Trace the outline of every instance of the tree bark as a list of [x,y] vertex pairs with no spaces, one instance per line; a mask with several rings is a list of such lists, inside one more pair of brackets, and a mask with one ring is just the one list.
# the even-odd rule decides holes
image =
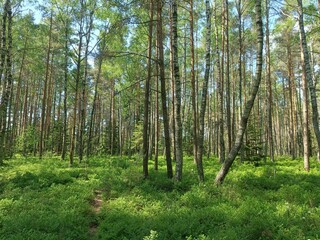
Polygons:
[[172,178],[173,176],[172,164],[170,146],[170,141],[169,124],[167,107],[166,98],[166,87],[164,59],[163,39],[162,20],[162,1],[157,1],[157,37],[159,56],[158,62],[159,66],[160,77],[161,89],[161,99],[162,103],[163,121],[164,126],[165,146],[166,163],[167,167],[167,174],[168,178]]
[[299,22],[300,38],[301,58],[303,70],[303,74],[305,77],[307,82],[311,100],[312,112],[312,117],[313,127],[317,142],[318,152],[318,161],[320,161],[320,139],[319,118],[316,90],[314,85],[310,63],[310,59],[307,44],[306,36],[304,28],[303,11],[302,0],[297,0],[298,4]]
[[198,155],[198,129],[197,108],[196,95],[198,94],[196,91],[196,85],[195,80],[196,82],[195,75],[195,60],[194,39],[194,28],[193,7],[193,0],[190,0],[190,40],[191,60],[191,90],[192,106],[193,124],[192,129],[193,127],[193,144],[194,162],[198,164],[198,159],[197,161]]
[[[218,38],[219,34],[218,27],[216,24],[215,28],[216,46],[216,54],[218,73],[218,79],[219,77],[217,84],[218,93],[219,97],[218,96],[219,112],[219,118],[218,122],[219,128],[218,126],[219,134],[219,153],[220,163],[223,163],[225,160],[225,151],[224,130],[224,110],[223,106],[224,102],[224,97],[223,92],[224,94],[224,85],[221,68],[220,60],[219,43]],[[215,21],[217,24],[216,13],[216,6],[215,9]]]
[[174,71],[175,89],[175,127],[176,132],[175,136],[176,152],[176,180],[181,182],[182,178],[183,162],[182,137],[182,133],[181,112],[181,86],[179,69],[178,54],[178,45],[177,22],[178,13],[177,8],[177,1],[173,0],[172,5],[172,23],[173,45],[173,67]]
[[45,125],[46,110],[47,104],[48,85],[50,68],[50,59],[52,40],[52,36],[53,18],[53,14],[51,11],[50,20],[49,34],[48,41],[48,45],[46,61],[46,68],[44,85],[43,92],[42,100],[41,117],[40,133],[39,148],[39,158],[41,159],[43,155],[44,147],[44,139],[46,126]]
[[148,64],[147,71],[147,77],[145,83],[145,91],[144,108],[143,137],[143,174],[145,179],[149,176],[148,168],[149,153],[148,148],[148,141],[149,119],[149,112],[150,90],[151,72],[152,68],[151,64],[152,50],[152,42],[153,20],[153,0],[150,0],[149,11],[150,22],[149,23],[148,45],[148,56],[147,60]]
[[240,125],[236,137],[235,141],[230,151],[226,160],[222,166],[215,179],[215,184],[218,185],[222,184],[231,166],[239,151],[243,141],[243,137],[246,129],[248,120],[256,97],[258,92],[261,80],[262,67],[263,43],[263,28],[262,23],[261,4],[261,0],[257,0],[255,4],[256,16],[257,38],[257,49],[256,72],[256,77],[253,83],[252,87],[252,91],[249,100],[246,102],[243,114],[241,118]]
[[65,25],[64,46],[64,90],[63,109],[63,139],[62,150],[62,154],[61,156],[62,160],[65,160],[65,157],[67,149],[67,132],[68,128],[67,123],[68,113],[67,108],[68,88],[68,58],[69,48],[68,50],[69,44],[69,31],[68,27],[69,27],[68,21]]
[[211,13],[209,0],[206,0],[206,53],[205,57],[206,61],[205,68],[205,73],[203,85],[202,94],[200,113],[200,117],[199,122],[200,120],[199,139],[199,145],[197,159],[197,164],[198,176],[200,181],[204,181],[204,174],[202,160],[204,148],[204,137],[205,119],[205,115],[207,98],[208,86],[210,70],[210,61],[211,61],[210,57],[211,53],[210,54],[211,36]]
[[226,70],[226,115],[228,142],[228,153],[231,149],[232,143],[232,138],[231,117],[231,106],[230,78],[230,61],[229,40],[229,4],[228,0],[225,0],[225,5],[224,3],[225,9],[224,8],[225,14],[225,30],[225,43],[222,44],[225,44]]
[[[13,82],[12,73],[12,13],[11,2],[12,1],[8,0],[5,2],[4,13],[5,18],[7,18],[3,20],[8,22],[4,25],[4,27],[7,27],[7,35],[8,41],[6,41],[6,36],[4,36],[5,40],[3,38],[3,42],[5,45],[5,58],[6,66],[4,63],[5,69],[5,77],[3,87],[3,92],[0,104],[0,166],[6,157],[7,153],[6,138],[7,131],[7,127],[8,107],[10,103],[10,96],[12,88],[12,80]],[[6,32],[4,29],[3,31],[4,35]]]
[[272,106],[273,100],[272,93],[271,72],[271,63],[270,50],[269,29],[269,0],[266,0],[266,75],[267,97],[267,118],[268,126],[267,137],[269,148],[269,153],[270,159],[273,163],[274,161],[274,151],[273,134],[272,113]]

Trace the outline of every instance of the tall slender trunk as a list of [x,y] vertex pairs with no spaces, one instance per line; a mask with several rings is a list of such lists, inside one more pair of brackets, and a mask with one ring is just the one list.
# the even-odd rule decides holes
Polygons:
[[[26,55],[27,51],[26,52],[28,40],[29,40],[27,35],[25,38],[24,45],[24,47],[22,55],[21,63],[19,71],[19,75],[17,81],[17,87],[15,99],[13,115],[13,121],[11,138],[13,141],[12,147],[11,150],[13,152],[15,144],[16,146],[16,142],[15,140],[18,135],[21,128],[20,126],[19,128],[19,122],[21,122],[21,101],[20,97],[21,95],[22,79],[22,75],[24,68]],[[20,108],[20,112],[19,114],[19,110]]]
[[308,52],[306,36],[304,28],[303,10],[302,1],[303,0],[297,0],[298,4],[299,22],[300,38],[301,58],[303,70],[303,75],[305,75],[306,80],[308,84],[309,93],[310,93],[312,112],[312,117],[313,127],[315,134],[317,142],[318,152],[318,161],[320,161],[320,137],[319,118],[316,89],[315,88],[311,70],[309,52]]
[[198,148],[198,129],[197,108],[196,95],[198,94],[196,91],[196,85],[195,80],[196,82],[195,75],[195,60],[194,39],[194,28],[193,7],[193,0],[190,0],[190,40],[191,60],[191,86],[192,96],[191,94],[192,102],[192,106],[193,124],[192,129],[193,127],[193,146],[194,160],[196,164],[197,162]]
[[45,125],[46,109],[47,103],[48,85],[50,70],[50,59],[52,40],[52,36],[53,18],[53,14],[51,11],[50,19],[50,23],[48,41],[48,45],[46,61],[46,68],[44,85],[43,92],[42,100],[41,117],[40,133],[39,148],[39,155],[40,159],[41,159],[43,155],[44,145],[44,138],[46,126]]
[[[175,114],[175,102],[174,104],[175,92],[174,74],[173,57],[173,40],[172,27],[173,21],[171,17],[170,17],[170,63],[170,68],[171,88],[171,104],[172,108],[170,116],[171,118],[171,128],[172,128],[171,132],[171,136],[173,155],[173,160],[175,163],[176,159],[176,143],[175,141],[176,137]],[[172,7],[170,7],[169,10],[169,15],[171,16],[172,14]],[[168,104],[169,110],[170,108],[170,104]]]
[[219,43],[218,39],[219,33],[217,24],[217,20],[216,7],[215,8],[215,27],[216,47],[216,54],[218,73],[218,79],[219,79],[217,83],[218,95],[219,95],[218,99],[219,105],[219,121],[218,119],[219,125],[219,153],[220,163],[223,163],[225,160],[225,151],[224,132],[224,107],[223,109],[224,101],[224,94],[223,96],[224,90],[224,84],[222,76],[222,72],[221,69],[222,67],[220,63],[220,56]]
[[181,86],[179,69],[178,54],[178,43],[177,22],[178,16],[177,5],[177,1],[173,0],[172,5],[172,23],[173,45],[173,67],[174,71],[175,89],[175,126],[176,134],[175,138],[176,150],[176,179],[181,182],[182,176],[183,161],[182,138],[182,134],[181,111]]
[[211,51],[210,53],[211,37],[211,13],[209,0],[206,0],[206,52],[205,57],[206,61],[205,68],[205,73],[203,85],[201,102],[200,115],[200,120],[199,118],[200,124],[198,146],[199,146],[198,150],[197,161],[198,176],[200,181],[204,181],[204,176],[202,160],[204,149],[204,140],[205,118],[206,104],[207,100],[208,86],[210,70],[210,61],[211,61],[210,57]]
[[[7,24],[8,6],[9,8],[8,4],[10,4],[10,1],[7,0],[4,5],[4,9],[2,19],[1,39],[1,46],[0,65],[0,87],[2,83],[2,78],[4,70],[6,60],[7,44]],[[5,85],[4,83],[3,85]]]
[[145,89],[144,110],[144,118],[143,127],[144,125],[143,134],[143,172],[144,178],[147,178],[149,174],[148,169],[149,152],[148,149],[148,141],[149,119],[149,112],[150,90],[151,72],[152,68],[151,64],[152,50],[152,42],[153,20],[153,0],[150,0],[149,11],[150,22],[149,23],[148,45],[148,56],[147,63],[148,61],[147,73],[147,77],[145,83]]
[[62,154],[61,156],[62,160],[65,160],[65,157],[67,149],[67,133],[68,127],[67,123],[68,113],[67,108],[68,88],[68,55],[69,51],[68,47],[69,43],[69,33],[68,26],[69,28],[68,20],[65,25],[64,53],[64,90],[63,109],[63,139],[62,150]]
[[266,75],[267,95],[268,93],[267,100],[267,115],[268,129],[267,134],[269,149],[269,153],[270,159],[273,163],[274,159],[274,151],[273,134],[272,113],[272,104],[273,100],[272,93],[271,72],[271,63],[270,50],[269,29],[269,1],[271,0],[266,0]]
[[[8,41],[4,40],[6,52],[5,50],[5,59],[6,63],[5,70],[5,77],[3,87],[3,92],[0,104],[0,165],[6,157],[7,151],[6,141],[7,129],[7,119],[9,114],[8,111],[8,107],[10,103],[10,96],[12,89],[13,82],[12,71],[12,16],[11,1],[7,0],[5,3],[5,7],[4,9],[7,20],[7,26],[3,25],[7,28],[7,35]],[[6,31],[3,30],[4,34]]]
[[87,152],[86,154],[88,159],[92,152],[92,139],[94,124],[94,119],[98,102],[98,87],[100,82],[102,65],[103,59],[103,52],[105,51],[106,43],[106,28],[104,32],[103,31],[102,47],[100,52],[100,56],[98,58],[98,70],[95,85],[94,90],[94,94],[91,112],[90,114],[89,125],[89,131],[87,143]]
[[303,111],[303,150],[304,162],[304,166],[305,170],[309,172],[310,168],[309,159],[309,152],[310,148],[309,143],[309,111],[308,107],[309,103],[309,99],[307,85],[307,80],[304,72],[302,75],[302,81],[303,101],[302,105]]
[[294,76],[293,67],[292,57],[291,50],[290,33],[286,33],[287,37],[286,42],[287,46],[286,48],[287,52],[287,56],[288,62],[287,61],[288,75],[289,87],[290,107],[290,144],[290,148],[292,159],[296,158],[297,151],[296,150],[297,144],[296,126],[297,122],[296,117],[296,96],[295,98],[296,93],[296,89]]
[[160,77],[161,87],[161,98],[162,104],[163,120],[164,126],[165,144],[166,158],[167,170],[167,174],[168,178],[173,178],[172,164],[170,148],[170,143],[169,124],[167,108],[166,97],[165,75],[164,60],[163,38],[162,23],[162,1],[157,1],[157,37],[159,56],[158,62],[159,66]]
[[84,140],[86,125],[87,102],[87,94],[88,62],[89,49],[91,38],[91,34],[93,26],[93,16],[95,9],[95,5],[93,5],[88,17],[88,20],[86,17],[86,33],[85,31],[86,37],[85,35],[86,44],[84,56],[84,74],[82,80],[81,88],[82,88],[80,103],[80,122],[79,141],[79,162],[83,161],[84,149],[85,145]]
[[256,77],[252,85],[252,91],[249,100],[246,102],[244,110],[236,137],[235,141],[230,151],[226,160],[222,166],[220,170],[215,179],[215,184],[219,185],[222,184],[235,158],[239,151],[243,141],[243,137],[247,127],[247,123],[252,109],[254,104],[254,102],[258,92],[261,80],[262,66],[263,58],[262,60],[263,54],[263,28],[262,23],[261,4],[261,0],[257,0],[255,4],[256,15],[257,37],[257,49],[256,72]]
[[[78,47],[77,52],[76,67],[75,88],[74,100],[72,118],[72,128],[70,146],[70,151],[69,162],[70,166],[72,166],[74,161],[74,155],[76,143],[76,136],[77,116],[79,93],[79,88],[81,77],[81,68],[82,64],[81,63],[83,59],[82,58],[83,37],[83,12],[84,10],[82,5],[81,7],[81,18],[80,20],[78,33],[79,39]],[[82,0],[80,4],[83,4]]]
[[231,105],[230,78],[230,61],[229,40],[229,4],[228,0],[225,0],[225,30],[225,44],[226,70],[226,117],[228,137],[228,153],[231,149],[232,143],[232,138],[231,117]]

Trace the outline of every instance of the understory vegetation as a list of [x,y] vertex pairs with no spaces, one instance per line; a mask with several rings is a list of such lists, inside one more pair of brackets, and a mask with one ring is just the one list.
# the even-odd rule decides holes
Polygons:
[[[184,179],[180,182],[167,179],[164,160],[160,159],[159,171],[151,170],[148,180],[142,180],[140,157],[107,157],[91,158],[70,168],[67,162],[51,156],[41,160],[30,157],[26,158],[17,156],[1,165],[0,190],[0,239],[7,239],[168,239],[280,239],[320,239],[320,164],[313,160],[310,173],[304,172],[302,159],[291,160],[279,157],[275,163],[268,162],[256,164],[235,162],[223,186],[216,187],[213,183],[214,177],[220,167],[217,159],[205,160],[206,182],[199,184],[195,165],[192,158],[186,158]],[[95,212],[94,205],[95,191],[101,191],[101,208]]]

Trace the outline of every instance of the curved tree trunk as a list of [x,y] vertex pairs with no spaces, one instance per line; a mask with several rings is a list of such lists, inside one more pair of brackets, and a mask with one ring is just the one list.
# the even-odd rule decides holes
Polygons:
[[256,77],[253,83],[252,87],[252,91],[249,100],[246,102],[243,114],[241,118],[239,129],[237,133],[235,141],[230,151],[226,160],[222,166],[215,179],[215,184],[218,185],[222,184],[231,166],[239,151],[242,144],[243,138],[247,125],[251,110],[252,110],[254,103],[256,97],[258,92],[261,80],[262,66],[263,58],[262,60],[263,50],[263,31],[261,11],[261,0],[257,0],[255,6],[256,13],[257,39],[257,50],[256,73]]

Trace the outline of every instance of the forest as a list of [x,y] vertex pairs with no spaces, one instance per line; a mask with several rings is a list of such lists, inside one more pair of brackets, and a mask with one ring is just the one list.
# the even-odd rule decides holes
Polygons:
[[320,239],[320,126],[319,122],[320,40],[320,0],[92,0],[0,0],[0,239],[178,239],[199,240],[222,239]]

